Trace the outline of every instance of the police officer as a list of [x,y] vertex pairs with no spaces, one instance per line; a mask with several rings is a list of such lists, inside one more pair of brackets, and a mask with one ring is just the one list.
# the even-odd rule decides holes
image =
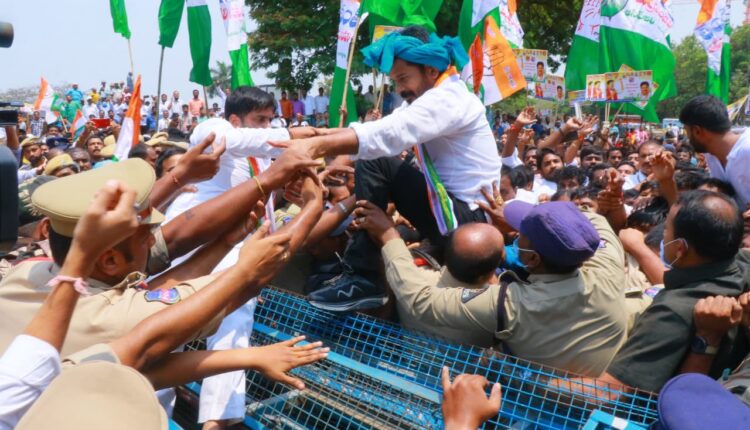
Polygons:
[[[605,370],[617,350],[626,339],[627,315],[625,311],[624,252],[618,238],[604,217],[588,212],[582,212],[570,202],[555,202],[534,206],[524,202],[517,201],[506,204],[504,211],[505,221],[521,234],[513,246],[518,248],[519,263],[530,273],[527,283],[514,276],[503,276],[500,284],[491,282],[487,269],[477,264],[482,250],[456,252],[464,261],[449,267],[438,277],[427,278],[414,264],[406,246],[385,214],[368,202],[360,202],[356,212],[357,224],[368,232],[374,241],[381,244],[387,279],[399,304],[399,309],[408,313],[408,318],[414,319],[438,332],[447,329],[468,333],[466,339],[494,335],[506,352],[525,359],[586,375],[598,376]],[[447,250],[448,257],[462,229],[474,228],[470,224],[456,230]],[[451,274],[451,267],[461,269]],[[473,275],[466,267],[474,267]]]
[[[81,350],[91,345],[120,337],[146,317],[191,295],[212,281],[212,277],[199,278],[167,289],[148,291],[143,274],[154,239],[151,230],[163,220],[163,215],[150,207],[149,196],[155,181],[154,170],[141,159],[131,159],[75,175],[54,180],[38,188],[31,198],[35,208],[50,219],[50,246],[54,260],[32,261],[21,263],[14,267],[0,283],[0,312],[3,316],[3,323],[0,327],[0,352],[4,351],[14,336],[20,333],[38,310],[50,290],[46,283],[56,275],[68,251],[76,223],[97,191],[109,180],[119,180],[137,192],[136,205],[141,225],[134,235],[105,252],[96,262],[94,271],[88,281],[93,295],[79,299],[62,355]],[[214,330],[218,320],[207,326],[206,331]]]

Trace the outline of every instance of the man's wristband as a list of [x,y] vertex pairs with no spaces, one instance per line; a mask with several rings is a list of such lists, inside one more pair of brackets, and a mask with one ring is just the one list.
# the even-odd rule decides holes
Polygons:
[[256,182],[258,186],[259,191],[261,192],[263,202],[264,201],[266,201],[267,197],[267,196],[264,190],[258,177],[257,176],[253,176],[253,178]]

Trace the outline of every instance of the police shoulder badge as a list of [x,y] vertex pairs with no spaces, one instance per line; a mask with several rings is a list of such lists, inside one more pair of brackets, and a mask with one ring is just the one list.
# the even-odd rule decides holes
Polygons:
[[463,290],[461,296],[461,300],[464,304],[468,302],[476,297],[486,291],[488,287],[483,287],[485,288],[473,289],[463,288]]
[[170,305],[173,304],[178,303],[181,299],[180,295],[176,288],[172,288],[168,289],[161,289],[150,291],[145,292],[145,300],[148,302],[159,302]]

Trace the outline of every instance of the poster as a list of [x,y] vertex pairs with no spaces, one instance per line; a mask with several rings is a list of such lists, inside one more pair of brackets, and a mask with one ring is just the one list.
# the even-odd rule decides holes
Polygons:
[[627,70],[623,71],[601,74],[587,75],[586,82],[586,100],[599,102],[603,101],[610,102],[634,102],[647,104],[654,91],[653,84],[653,74],[651,70],[639,71]]
[[567,98],[568,102],[571,107],[576,103],[583,104],[586,100],[586,90],[577,90],[575,91],[569,91],[567,94]]
[[540,99],[554,101],[560,103],[564,102],[565,98],[565,86],[564,77],[552,75],[547,75],[543,82],[534,82],[534,97]]
[[373,43],[391,33],[401,31],[403,27],[394,26],[376,25],[373,31],[372,41]]
[[524,49],[515,49],[513,50],[524,77],[530,82],[538,82],[543,83],[547,73],[547,67],[548,51],[544,50]]

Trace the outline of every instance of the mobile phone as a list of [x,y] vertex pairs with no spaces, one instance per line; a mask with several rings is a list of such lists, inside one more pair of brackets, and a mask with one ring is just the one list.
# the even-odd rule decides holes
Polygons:
[[18,110],[14,109],[0,109],[0,127],[13,126],[18,125]]
[[104,129],[110,127],[112,121],[108,118],[96,118],[91,120],[91,122],[95,125],[97,129]]

